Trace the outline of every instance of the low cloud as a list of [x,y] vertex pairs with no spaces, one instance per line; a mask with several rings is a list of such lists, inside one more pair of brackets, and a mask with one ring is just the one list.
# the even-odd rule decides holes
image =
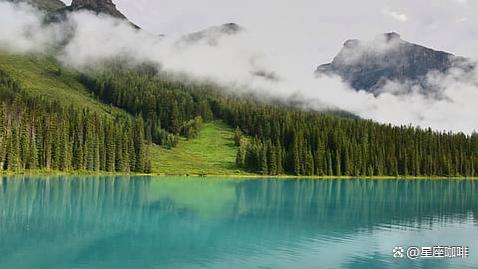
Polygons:
[[[52,53],[64,64],[79,70],[89,70],[113,58],[120,58],[133,64],[144,62],[154,63],[165,71],[189,75],[193,79],[214,81],[235,92],[251,91],[260,98],[268,99],[272,98],[301,104],[304,109],[324,110],[337,109],[349,111],[363,118],[396,125],[413,125],[440,130],[460,131],[470,133],[478,128],[476,99],[478,101],[478,73],[464,73],[454,70],[448,74],[431,74],[427,80],[440,86],[442,98],[431,98],[415,90],[406,95],[395,95],[393,91],[406,86],[400,83],[392,82],[386,84],[387,89],[378,96],[362,91],[356,91],[352,89],[338,77],[329,77],[315,78],[312,68],[296,60],[297,47],[292,39],[284,39],[280,42],[270,38],[262,32],[249,28],[234,35],[214,36],[214,44],[209,43],[210,39],[187,46],[177,44],[182,36],[172,36],[162,37],[133,29],[128,23],[114,19],[85,12],[74,13],[62,24],[42,25],[42,13],[26,6],[16,6],[8,3],[0,2],[0,25],[9,25],[0,29],[0,48],[17,53]],[[388,50],[390,44],[375,40],[374,49]]]
[[45,48],[52,45],[54,42],[51,38],[55,35],[54,31],[55,31],[54,27],[45,28],[41,25],[43,14],[32,7],[25,4],[14,5],[8,2],[4,2],[0,1],[0,20],[2,27],[0,27],[0,48],[17,53],[34,52],[43,52]]
[[380,34],[370,41],[350,40],[346,41],[343,48],[340,52],[336,60],[341,61],[341,64],[348,65],[353,65],[358,62],[362,61],[366,61],[372,59],[378,59],[382,58],[381,56],[388,54],[392,52],[396,51],[403,42],[398,34],[394,33],[389,33],[387,34]]
[[407,15],[403,13],[400,13],[396,11],[388,9],[385,9],[381,12],[384,14],[396,20],[401,22],[405,22],[409,19]]

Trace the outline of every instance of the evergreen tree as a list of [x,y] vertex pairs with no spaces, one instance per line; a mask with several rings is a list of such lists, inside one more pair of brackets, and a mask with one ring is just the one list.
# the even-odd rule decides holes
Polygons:
[[235,130],[234,135],[234,141],[236,146],[240,146],[241,142],[242,133],[240,129],[239,128],[238,126]]

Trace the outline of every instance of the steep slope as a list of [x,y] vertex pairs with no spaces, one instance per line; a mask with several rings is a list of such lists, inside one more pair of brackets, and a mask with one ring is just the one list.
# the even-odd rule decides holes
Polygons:
[[124,15],[118,10],[117,9],[115,4],[110,0],[73,0],[69,8],[71,10],[80,10],[84,9],[93,11],[99,13],[107,14],[113,17],[121,19],[127,19],[125,15]]
[[[37,55],[14,55],[0,51],[0,98],[2,102],[6,92],[2,87],[2,75],[6,74],[10,78],[18,82],[20,87],[31,97],[39,97],[47,103],[57,103],[64,108],[73,107],[79,111],[86,109],[94,115],[111,120],[119,118],[133,118],[133,115],[113,105],[103,103],[82,83],[81,74],[63,67],[54,59],[50,57]],[[155,145],[151,149],[151,161],[153,165],[152,173],[171,174],[220,175],[245,174],[245,171],[237,167],[235,163],[235,157],[237,150],[233,140],[234,133],[232,129],[219,121],[210,123],[206,123],[200,130],[199,138],[189,139],[178,137],[179,143],[177,147],[170,149]],[[2,157],[2,134],[0,130],[0,174],[3,168],[1,163]],[[52,169],[64,170],[57,166]],[[37,169],[45,169],[41,164]],[[17,107],[22,111],[26,107]],[[118,131],[120,126],[115,126]],[[2,121],[0,115],[0,127]]]
[[27,3],[42,10],[49,12],[57,10],[66,7],[66,6],[62,1],[58,0],[7,0],[14,3]]
[[62,67],[57,61],[52,58],[44,56],[28,56],[14,55],[0,51],[0,70],[8,74],[14,79],[19,82],[26,91],[33,96],[41,96],[49,100],[58,102],[66,106],[73,106],[90,109],[99,113],[108,115],[125,114],[122,110],[100,103],[78,80],[78,74]]
[[465,58],[455,56],[446,52],[438,51],[402,40],[398,34],[393,32],[378,36],[375,40],[368,42],[357,40],[350,40],[346,41],[342,49],[331,63],[322,65],[317,68],[316,74],[334,74],[338,75],[348,82],[355,90],[364,90],[377,93],[387,80],[392,80],[400,82],[410,81],[414,83],[419,84],[426,88],[426,82],[425,78],[428,73],[434,71],[445,73],[451,68],[459,66],[465,67],[469,64]]
[[80,74],[63,68],[55,60],[45,56],[27,56],[0,54],[0,173],[22,173],[26,171],[40,171],[113,172],[128,172],[151,173],[151,161],[148,154],[142,118],[103,104],[92,96],[79,81]]

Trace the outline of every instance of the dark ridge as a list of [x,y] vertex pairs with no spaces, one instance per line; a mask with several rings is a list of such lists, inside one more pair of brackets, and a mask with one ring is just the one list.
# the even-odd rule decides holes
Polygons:
[[210,27],[204,30],[186,35],[182,37],[181,42],[188,44],[191,44],[199,41],[206,40],[209,44],[214,45],[217,43],[218,38],[225,36],[231,36],[239,33],[245,30],[244,28],[234,23],[227,23],[222,25],[214,26]]

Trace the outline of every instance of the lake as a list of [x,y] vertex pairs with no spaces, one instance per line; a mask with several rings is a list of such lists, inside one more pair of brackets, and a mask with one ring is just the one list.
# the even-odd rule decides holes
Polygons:
[[[456,180],[374,180],[356,179],[350,180],[270,179],[229,179],[170,177],[60,177],[3,177],[0,181],[0,268],[16,269],[27,268],[53,269],[58,268],[116,268],[227,268],[269,268],[273,269],[340,268],[478,268],[478,181]],[[469,248],[469,257],[420,257],[410,260],[406,255],[410,246],[427,247],[452,247],[460,246]],[[393,247],[404,247],[404,258],[394,257]]]

